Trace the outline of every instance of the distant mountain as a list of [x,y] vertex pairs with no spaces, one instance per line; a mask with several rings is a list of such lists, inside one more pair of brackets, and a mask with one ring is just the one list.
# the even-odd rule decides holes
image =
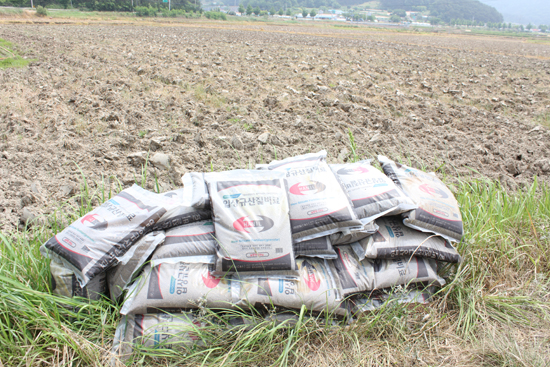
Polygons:
[[537,26],[541,24],[550,25],[550,0],[479,0],[483,3],[495,7],[504,17],[505,22],[520,23],[526,25],[529,23],[535,24]]

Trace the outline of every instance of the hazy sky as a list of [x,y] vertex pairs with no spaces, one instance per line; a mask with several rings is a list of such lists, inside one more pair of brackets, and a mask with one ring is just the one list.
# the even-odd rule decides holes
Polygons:
[[494,7],[501,13],[502,13],[506,22],[527,24],[530,22],[538,26],[538,25],[543,24],[550,25],[550,0],[480,0],[481,2]]

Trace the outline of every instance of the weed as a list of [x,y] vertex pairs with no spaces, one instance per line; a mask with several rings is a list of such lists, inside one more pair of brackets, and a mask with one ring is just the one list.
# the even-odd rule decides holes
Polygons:
[[0,69],[13,68],[19,68],[27,66],[30,62],[36,60],[24,59],[16,53],[11,42],[5,40],[0,38]]
[[148,133],[147,132],[146,130],[141,130],[143,131],[139,131],[138,134],[139,138],[141,138],[146,137],[144,136]]
[[251,131],[254,127],[253,124],[248,123],[244,123],[242,126],[243,130],[247,131]]

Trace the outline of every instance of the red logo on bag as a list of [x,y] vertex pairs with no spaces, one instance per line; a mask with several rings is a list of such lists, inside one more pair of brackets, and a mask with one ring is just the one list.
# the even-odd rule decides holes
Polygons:
[[444,199],[448,198],[448,196],[446,192],[439,188],[434,187],[428,184],[423,184],[419,186],[419,189],[427,194],[432,195],[430,196],[438,197],[442,199]]
[[323,191],[327,188],[326,187],[323,183],[314,181],[311,181],[307,183],[298,183],[290,187],[289,192],[295,195],[302,195],[315,194]]
[[96,214],[88,214],[81,219],[81,223],[84,225],[93,229],[102,231],[106,229],[107,229],[108,224],[100,215]]
[[213,276],[209,272],[206,277],[203,274],[202,277],[203,281],[205,285],[209,288],[215,288],[219,283],[221,279]]
[[307,273],[303,278],[304,281],[308,287],[310,289],[313,291],[317,291],[320,287],[321,283],[321,279],[316,279],[315,268],[315,267],[305,260],[303,263],[304,268],[306,269]]
[[247,229],[256,228],[262,228],[258,232],[263,232],[268,230],[273,227],[274,223],[272,219],[268,218],[269,217],[258,215],[259,219],[252,219],[247,216],[242,217],[236,220],[233,224],[234,229],[241,232],[250,233]]

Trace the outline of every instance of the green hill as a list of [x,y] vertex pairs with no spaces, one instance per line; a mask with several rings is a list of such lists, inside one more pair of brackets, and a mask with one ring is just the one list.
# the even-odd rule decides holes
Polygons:
[[477,0],[381,0],[380,3],[382,8],[390,10],[394,9],[417,10],[422,6],[429,10],[431,15],[438,17],[447,22],[453,19],[464,19],[496,23],[503,22],[503,16],[493,7],[484,4]]

